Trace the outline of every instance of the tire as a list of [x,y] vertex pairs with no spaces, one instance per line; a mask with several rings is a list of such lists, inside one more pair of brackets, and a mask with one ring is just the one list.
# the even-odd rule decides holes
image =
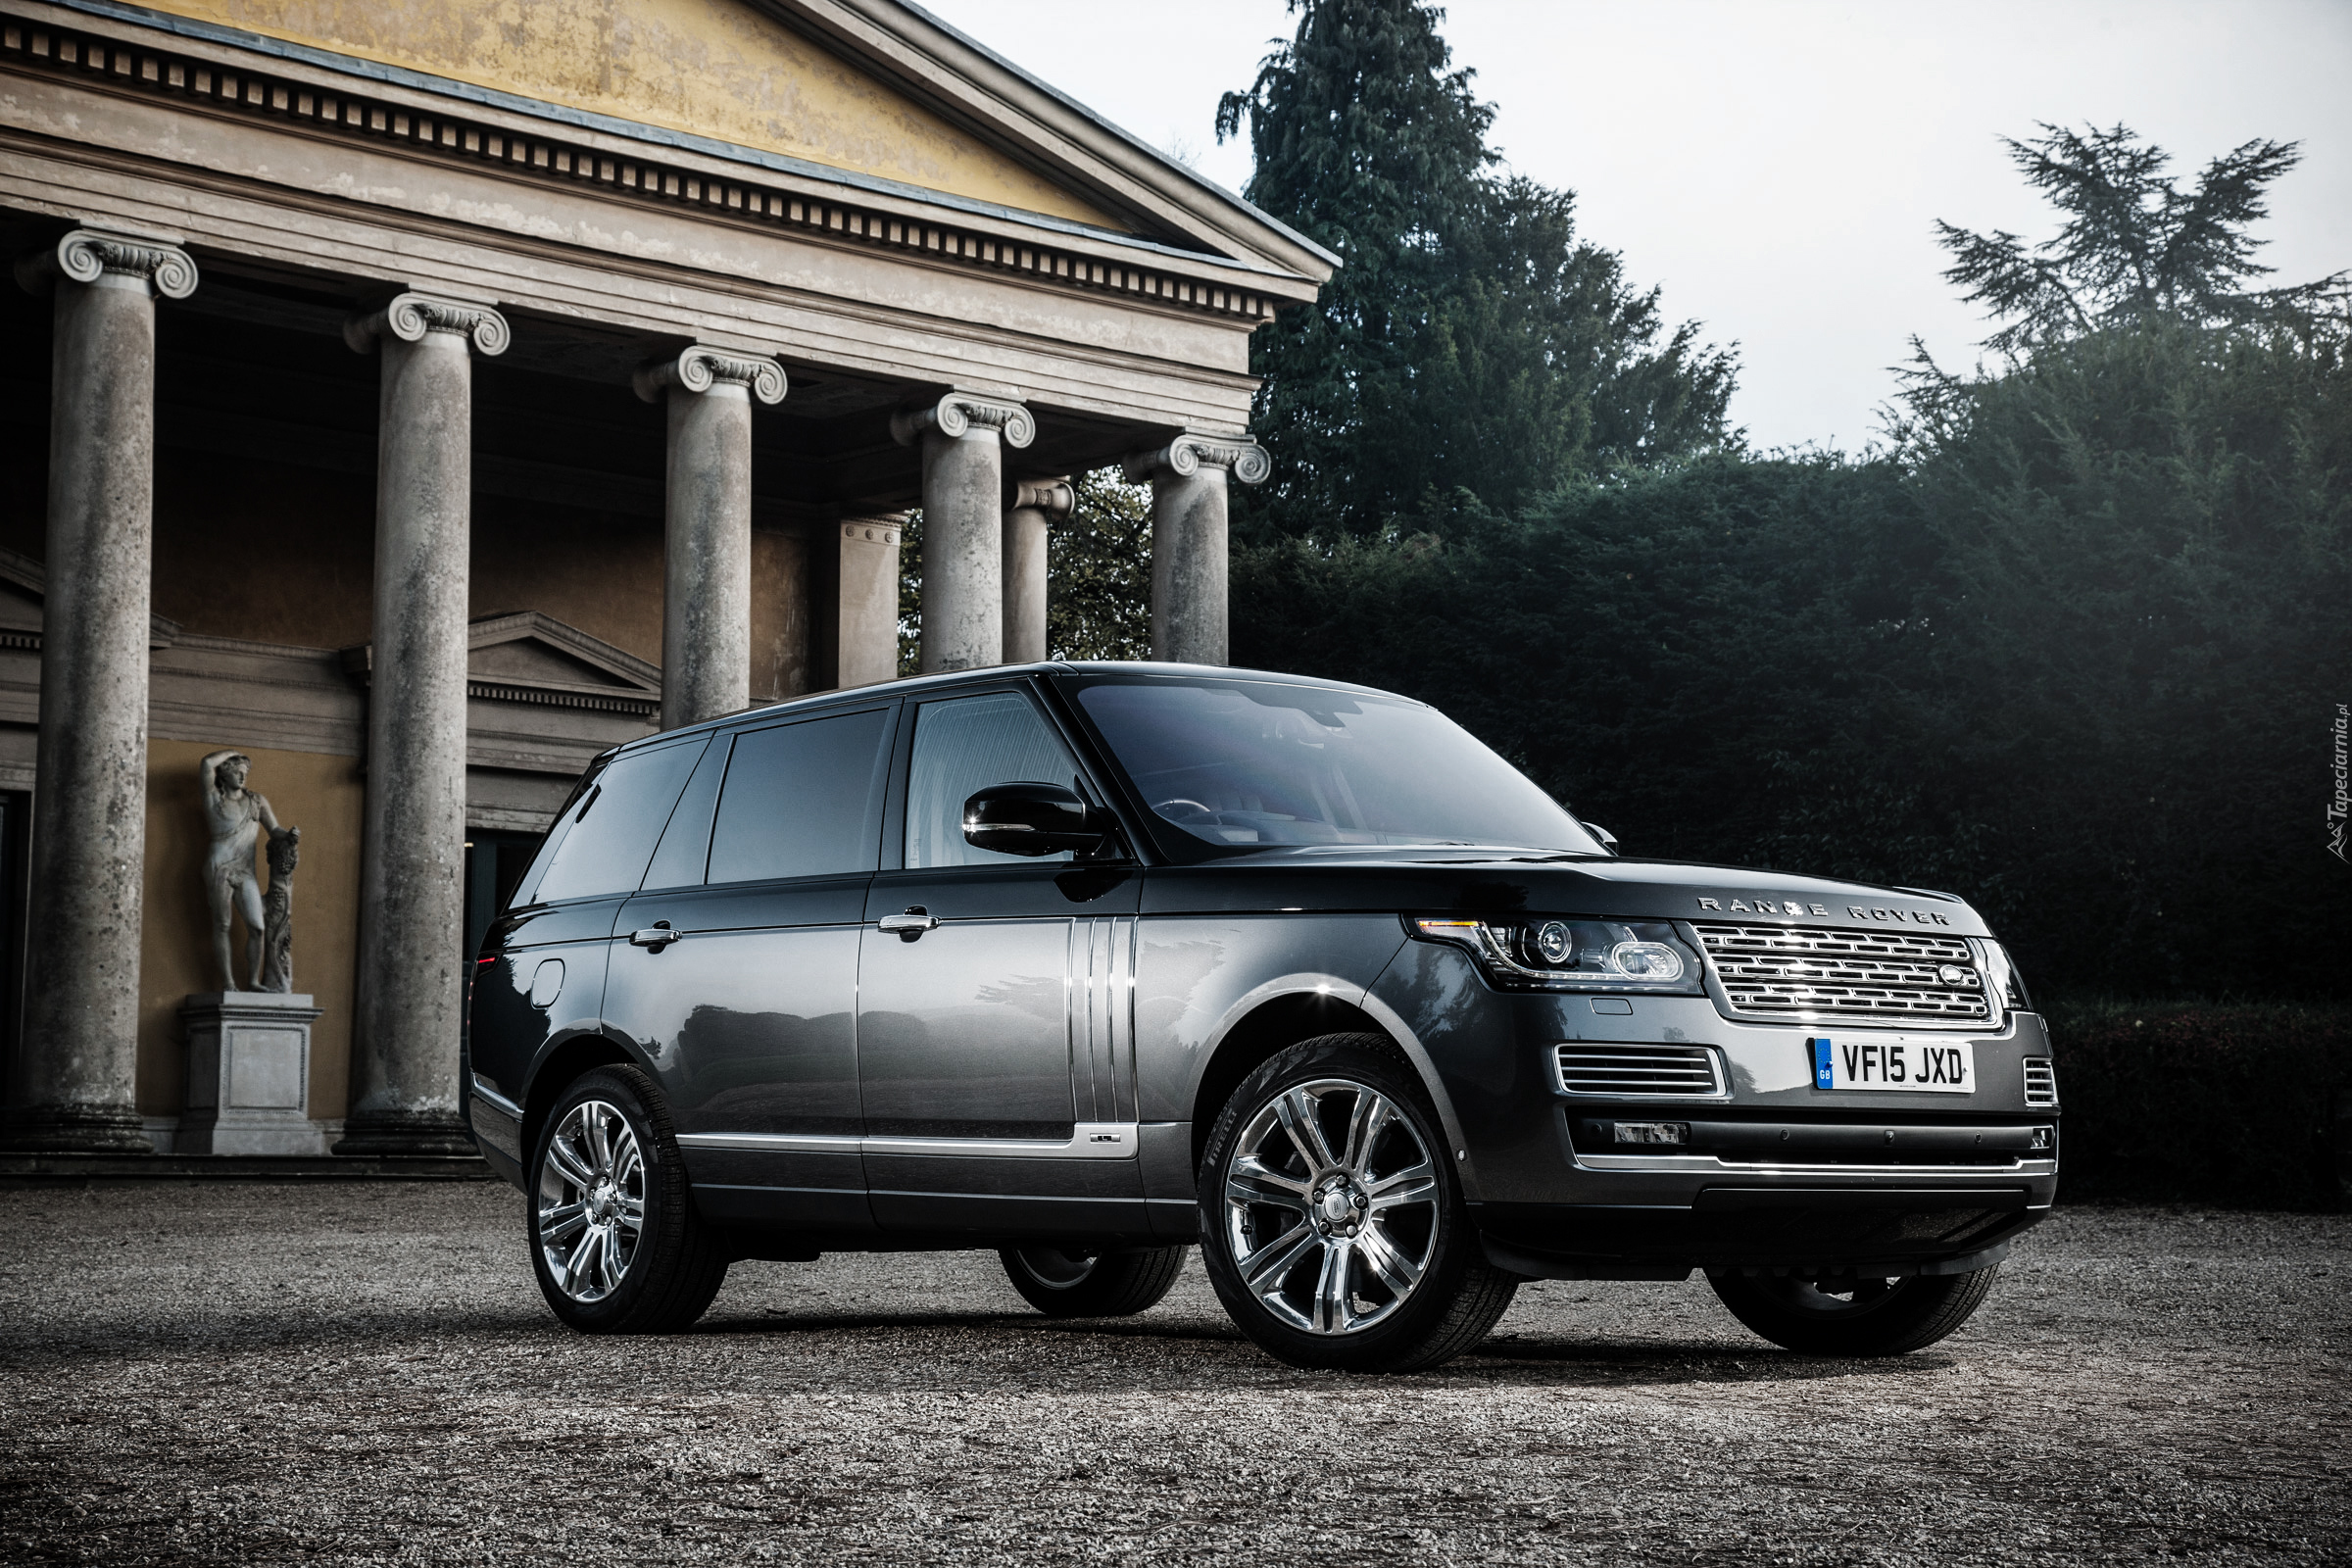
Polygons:
[[1451,1151],[1418,1076],[1383,1035],[1339,1034],[1303,1041],[1269,1058],[1240,1084],[1213,1122],[1199,1174],[1201,1251],[1210,1281],[1236,1324],[1268,1354],[1297,1367],[1402,1373],[1436,1367],[1482,1342],[1508,1308],[1521,1278],[1491,1266],[1466,1210]]
[[1065,1249],[1044,1245],[1001,1250],[1000,1257],[1014,1288],[1044,1315],[1057,1318],[1135,1316],[1161,1301],[1181,1274],[1188,1247],[1095,1251],[1084,1248]]
[[1962,1275],[1826,1282],[1789,1276],[1727,1272],[1710,1276],[1710,1284],[1727,1308],[1754,1333],[1788,1349],[1814,1355],[1843,1357],[1882,1357],[1906,1353],[1939,1342],[1964,1324],[1989,1295],[1998,1264]]
[[525,1221],[534,1272],[551,1308],[565,1324],[586,1333],[643,1334],[682,1332],[704,1314],[724,1281],[728,1260],[695,1208],[667,1111],[652,1079],[634,1067],[601,1067],[581,1077],[555,1102],[533,1145]]

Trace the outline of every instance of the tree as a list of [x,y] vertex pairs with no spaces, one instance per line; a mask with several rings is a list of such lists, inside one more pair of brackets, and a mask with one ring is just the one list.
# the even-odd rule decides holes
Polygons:
[[[2134,257],[2159,251],[2133,223],[2109,222],[2105,251],[2078,232],[2054,272],[2082,310],[2015,340],[1998,368],[1955,376],[1923,362],[1897,411],[1889,449],[1864,460],[1704,454],[1570,482],[1506,514],[1461,490],[1400,514],[1373,536],[1261,539],[1237,550],[1233,570],[1236,660],[1380,685],[1436,703],[1639,854],[1947,888],[1983,908],[2043,993],[2343,995],[2352,903],[2327,834],[2337,718],[2352,644],[2352,331],[2340,287],[2247,292],[2256,202],[2209,204],[2201,265],[2176,244],[2143,297],[2094,281],[2142,275]],[[1955,256],[1984,254],[1953,229]]]
[[1049,538],[1049,657],[1075,660],[1145,660],[1150,658],[1150,602],[1152,571],[1152,516],[1150,488],[1124,482],[1119,468],[1108,467],[1078,475],[1073,482],[1074,504],[1071,515],[1054,526]]
[[1249,133],[1255,161],[1248,197],[1334,252],[1344,264],[1314,305],[1285,311],[1254,339],[1255,428],[1276,461],[1273,481],[1239,505],[1243,530],[1292,535],[1329,527],[1366,537],[1430,496],[1467,488],[1492,507],[1516,508],[1580,473],[1696,450],[1720,442],[1735,370],[1730,353],[1699,346],[1694,325],[1665,332],[1656,294],[1627,284],[1618,256],[1577,239],[1573,194],[1496,173],[1497,156],[1486,143],[1494,110],[1477,101],[1437,28],[1444,12],[1415,0],[1292,0],[1298,33],[1266,58],[1251,88],[1221,100],[1218,136]]
[[[1107,467],[1075,476],[1073,514],[1054,526],[1049,535],[1048,630],[1049,658],[1082,660],[1141,660],[1150,658],[1151,505],[1149,488],[1125,483],[1117,467]],[[909,514],[902,533],[898,669],[903,677],[920,672],[923,516],[919,511]]]
[[2123,125],[2078,131],[2043,122],[2039,139],[2004,141],[2029,184],[2044,193],[2065,218],[2056,236],[2036,246],[2005,230],[1981,235],[1938,220],[1939,241],[1955,260],[1943,275],[2003,322],[1984,346],[2009,358],[2096,330],[2137,325],[2156,318],[2192,326],[2305,319],[2343,292],[2345,273],[2287,288],[2248,289],[2245,284],[2274,270],[2252,259],[2260,244],[2246,230],[2267,214],[2266,188],[2300,162],[2299,145],[2253,139],[2207,164],[2193,191],[2182,191],[2164,172],[2170,157]]

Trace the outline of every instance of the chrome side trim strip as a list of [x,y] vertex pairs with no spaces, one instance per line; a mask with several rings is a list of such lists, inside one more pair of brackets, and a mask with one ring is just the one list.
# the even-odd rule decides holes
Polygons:
[[523,1115],[522,1107],[499,1092],[486,1078],[477,1072],[472,1074],[471,1089],[474,1097],[481,1100],[497,1110],[519,1122]]
[[834,1135],[780,1135],[746,1133],[678,1134],[676,1141],[682,1148],[762,1152],[814,1152],[1050,1159],[1123,1159],[1136,1157],[1140,1145],[1138,1124],[1131,1122],[1079,1122],[1069,1140],[1052,1140]]
[[1579,1152],[1574,1161],[1579,1167],[1601,1171],[1633,1171],[1652,1173],[1752,1174],[1765,1173],[1808,1176],[1942,1176],[1958,1180],[2002,1175],[2040,1176],[2056,1175],[2056,1160],[2013,1160],[2009,1164],[1951,1165],[1774,1163],[1725,1161],[1713,1155],[1599,1154]]
[[856,1153],[860,1152],[864,1140],[858,1135],[779,1135],[749,1133],[676,1134],[676,1143],[683,1148],[763,1152],[815,1152]]

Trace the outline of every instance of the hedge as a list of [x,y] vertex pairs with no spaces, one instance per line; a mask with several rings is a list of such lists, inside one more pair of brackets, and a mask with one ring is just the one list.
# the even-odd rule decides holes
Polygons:
[[2140,1003],[2105,999],[2051,1005],[2049,1011],[2063,1105],[2061,1202],[2139,1201],[2207,1203],[2235,1207],[2308,1210],[2352,1208],[2352,1007],[2340,1004]]

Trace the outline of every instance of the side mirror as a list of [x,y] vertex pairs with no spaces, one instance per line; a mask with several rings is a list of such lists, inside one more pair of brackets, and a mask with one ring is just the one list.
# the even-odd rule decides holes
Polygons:
[[982,789],[968,798],[963,808],[962,834],[973,848],[1031,858],[1070,852],[1082,858],[1098,853],[1111,834],[1111,822],[1106,812],[1091,807],[1069,787],[1036,782],[1007,782]]
[[1589,821],[1582,823],[1611,856],[1618,856],[1620,852],[1617,839],[1608,830]]

